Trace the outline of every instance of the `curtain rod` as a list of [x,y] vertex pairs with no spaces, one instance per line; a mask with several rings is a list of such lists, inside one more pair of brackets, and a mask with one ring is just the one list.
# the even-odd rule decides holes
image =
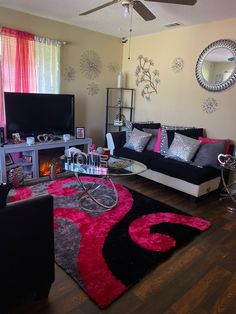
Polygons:
[[4,27],[14,30],[25,32],[27,32],[33,35],[37,38],[38,38],[39,41],[53,41],[59,44],[64,46],[69,44],[68,43],[66,40],[62,40],[52,39],[48,37],[44,36],[31,33],[30,32],[17,29],[13,29],[13,28],[1,25],[0,26],[0,30],[3,26]]

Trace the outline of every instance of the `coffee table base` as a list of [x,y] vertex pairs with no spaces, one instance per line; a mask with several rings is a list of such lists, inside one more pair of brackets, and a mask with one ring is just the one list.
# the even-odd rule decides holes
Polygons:
[[[106,175],[98,178],[98,180],[90,185],[89,187],[86,187],[84,183],[81,180],[79,174],[75,171],[75,176],[77,180],[77,181],[84,191],[80,196],[79,199],[80,203],[81,201],[81,200],[87,197],[89,198],[95,203],[105,209],[104,210],[104,211],[108,211],[117,206],[118,202],[118,193],[114,183],[110,177]],[[111,197],[112,201],[110,205],[105,204],[98,199],[98,198],[93,195],[93,193],[97,190],[104,184],[103,180],[108,180],[110,183],[115,196],[114,201]],[[94,209],[92,209],[86,208],[87,211],[94,211]]]

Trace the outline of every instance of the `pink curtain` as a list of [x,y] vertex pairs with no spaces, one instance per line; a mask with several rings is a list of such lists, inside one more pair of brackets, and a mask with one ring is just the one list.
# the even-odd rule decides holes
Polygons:
[[1,64],[1,89],[0,124],[5,127],[4,93],[5,92],[37,92],[35,60],[35,36],[29,33],[17,30],[10,29],[2,26],[1,33],[1,53],[2,57]]

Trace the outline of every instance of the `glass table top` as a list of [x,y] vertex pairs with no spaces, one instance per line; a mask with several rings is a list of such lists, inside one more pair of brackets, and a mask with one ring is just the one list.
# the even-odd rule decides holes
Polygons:
[[88,163],[82,163],[70,162],[66,161],[62,158],[58,159],[55,164],[57,167],[62,168],[67,171],[96,176],[127,176],[132,175],[139,174],[143,172],[147,169],[146,165],[140,162],[126,158],[118,157],[111,156],[107,162],[106,166],[102,165]]

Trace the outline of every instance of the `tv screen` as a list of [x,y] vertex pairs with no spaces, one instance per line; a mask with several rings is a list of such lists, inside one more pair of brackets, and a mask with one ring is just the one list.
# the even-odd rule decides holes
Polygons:
[[52,134],[56,135],[69,134],[74,135],[74,95],[68,94],[49,94],[27,93],[19,93],[5,92],[6,133],[7,140],[12,138],[12,133],[19,133],[22,138],[29,136],[37,137],[37,135],[46,133],[47,134]]

